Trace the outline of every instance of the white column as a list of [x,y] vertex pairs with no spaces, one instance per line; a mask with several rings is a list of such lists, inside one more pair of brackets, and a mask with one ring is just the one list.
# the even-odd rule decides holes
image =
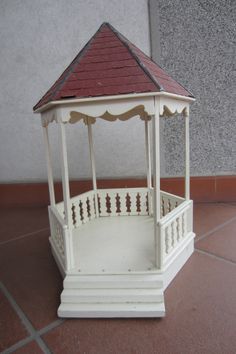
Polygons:
[[189,134],[189,117],[188,113],[185,117],[185,199],[188,200],[190,199],[190,153]]
[[52,164],[51,151],[50,147],[48,131],[48,126],[44,127],[43,128],[44,141],[46,154],[47,167],[48,183],[49,190],[50,204],[51,206],[55,206],[55,197],[54,186],[52,168]]
[[98,205],[97,189],[96,172],[95,165],[94,150],[93,141],[92,130],[92,126],[88,119],[88,134],[89,146],[90,156],[92,175],[93,189],[95,196],[95,213],[97,218],[99,216]]
[[145,138],[146,154],[147,172],[147,184],[148,188],[151,188],[152,186],[152,181],[151,164],[151,156],[150,139],[150,124],[148,120],[145,120]]
[[64,123],[59,123],[60,135],[61,139],[60,144],[61,142],[61,168],[62,178],[63,196],[65,215],[65,220],[68,227],[70,230],[72,227],[71,207],[70,205],[70,194],[69,185],[68,166],[67,155],[66,142],[65,127]]
[[151,201],[151,193],[152,181],[151,162],[151,157],[150,138],[150,122],[147,120],[145,120],[145,140],[146,156],[147,174],[147,186],[149,190],[148,195],[148,199],[149,215],[151,215],[151,208],[152,210]]
[[163,257],[161,237],[159,230],[158,224],[161,216],[160,211],[160,154],[160,122],[159,107],[159,103],[157,99],[155,99],[155,114],[153,117],[153,170],[154,186],[153,201],[154,201],[153,205],[154,213],[153,211],[154,221],[155,245],[156,255],[156,264],[159,269],[162,263],[162,255]]

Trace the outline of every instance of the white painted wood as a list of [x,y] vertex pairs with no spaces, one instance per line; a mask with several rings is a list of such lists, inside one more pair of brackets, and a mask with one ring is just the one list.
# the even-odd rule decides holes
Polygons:
[[152,288],[161,289],[163,286],[163,278],[161,274],[150,272],[146,272],[142,274],[132,272],[127,274],[105,274],[107,273],[92,275],[87,275],[81,274],[77,272],[73,274],[71,272],[66,277],[63,282],[64,288],[71,289],[131,289],[129,288],[138,289],[147,289]]
[[130,190],[129,189],[128,193],[131,203],[130,208],[130,212],[128,214],[133,216],[134,215],[138,215],[137,208],[137,195],[139,192],[140,191]]
[[65,219],[66,223],[71,230],[72,224],[71,210],[70,203],[70,192],[69,181],[68,168],[67,153],[66,142],[65,127],[64,123],[60,123],[59,125],[60,131],[60,138],[61,158],[61,168],[62,178],[63,196]]
[[[89,223],[82,225],[78,233],[74,230],[74,240],[78,240],[78,246],[82,247],[84,253],[86,246],[78,237],[88,240],[86,257],[89,266],[93,262],[94,268],[79,271],[77,267],[70,273],[66,275],[64,282],[64,289],[62,295],[62,302],[58,310],[59,317],[160,317],[165,315],[163,295],[163,291],[181,268],[193,251],[193,240],[194,234],[190,232],[186,234],[185,229],[189,229],[189,225],[182,227],[181,236],[175,247],[172,241],[172,230],[173,220],[181,219],[183,223],[191,223],[192,214],[189,210],[192,206],[192,202],[183,202],[181,197],[182,203],[162,218],[158,225],[168,231],[168,247],[162,268],[162,273],[156,273],[155,267],[147,270],[143,268],[134,268],[127,272],[121,266],[116,272],[114,266],[123,264],[125,260],[124,249],[128,255],[127,259],[140,260],[142,253],[135,251],[139,250],[150,256],[150,252],[147,248],[147,240],[148,232],[145,224],[148,220],[153,227],[152,217],[144,216],[133,216],[103,218],[95,219]],[[139,237],[130,224],[131,220],[135,220],[137,230],[141,233],[141,223],[136,222],[142,220],[144,237],[145,243],[136,248],[135,242]],[[131,235],[135,237],[130,242],[131,247],[127,250],[127,245],[123,242]],[[105,269],[104,258],[111,255],[109,262],[113,266]],[[98,248],[99,243],[105,254],[100,254],[100,259],[94,261],[94,257],[100,252]],[[103,220],[108,235],[104,237],[104,230],[98,226]],[[127,307],[127,303],[137,311],[133,312]],[[109,224],[113,221],[117,221],[113,228]],[[122,264],[116,256],[120,254],[122,258]],[[94,228],[94,236],[98,238],[96,245],[92,230]],[[119,252],[118,245],[123,245],[123,249]],[[153,265],[155,265],[155,256],[153,251]],[[126,220],[122,229],[121,220]],[[117,234],[110,232],[117,229]],[[87,233],[81,233],[87,228]],[[187,206],[187,214],[184,214]],[[116,311],[119,306],[120,312]],[[94,222],[94,227],[90,228]],[[124,307],[120,308],[123,303]]]
[[161,265],[162,268],[167,264],[184,241],[187,236],[193,232],[188,233],[187,230],[189,229],[188,222],[191,222],[188,217],[189,209],[192,209],[192,205],[191,201],[185,201],[161,219],[158,225],[161,242],[163,246],[162,250]]
[[153,230],[153,218],[146,216],[124,216],[114,217],[102,217],[93,220],[88,223],[83,225],[78,229],[73,229],[73,246],[75,262],[75,268],[80,274],[125,273],[136,271],[149,271],[155,269],[155,256]]
[[88,120],[88,133],[89,147],[90,155],[91,167],[92,175],[93,189],[95,197],[95,214],[97,218],[99,215],[98,203],[97,190],[96,171],[95,165],[94,148],[92,132],[92,126],[90,122]]
[[73,268],[74,264],[73,252],[72,237],[72,231],[71,233],[73,223],[72,222],[72,215],[70,197],[69,183],[68,166],[67,156],[66,141],[65,128],[64,123],[59,123],[60,134],[61,152],[61,168],[62,178],[63,196],[65,219],[66,224],[68,227],[68,231],[66,236],[66,242],[68,246],[69,251],[69,256],[67,260],[68,264],[68,269]]
[[186,115],[185,120],[185,199],[188,201],[190,198],[190,152],[189,133],[189,115]]
[[157,223],[160,219],[160,124],[159,107],[159,103],[157,99],[155,99],[155,115],[153,121],[153,141],[154,147],[153,145],[154,159],[154,199],[156,200],[155,207],[154,218],[156,222]]
[[63,220],[55,207],[52,206],[48,208],[49,214],[50,225],[51,237],[51,241],[59,257],[60,261],[63,265],[66,270],[67,266],[67,260],[68,254],[66,251],[67,247],[66,246],[66,240],[64,236],[64,230],[66,226]]
[[[37,112],[41,112],[42,120],[43,124],[49,124],[55,116],[54,111],[56,108],[57,112],[56,114],[58,117],[59,111],[64,123],[70,121],[70,113],[76,111],[92,117],[99,117],[103,115],[106,111],[114,115],[118,115],[128,111],[138,105],[144,105],[146,112],[150,115],[154,114],[154,108],[153,95],[148,96],[126,95],[122,95],[119,100],[118,95],[115,96],[98,99],[94,96],[92,100],[81,99],[83,100],[69,100],[71,102],[65,101],[61,104],[60,101],[52,102],[44,107],[37,110]],[[47,114],[48,110],[51,113]]]
[[49,238],[49,242],[51,246],[51,248],[52,254],[56,263],[61,274],[62,278],[64,278],[66,274],[66,270],[65,265],[61,261],[56,249],[53,244],[53,242],[50,236]]
[[106,191],[107,190],[98,190],[98,194],[100,203],[100,216],[108,216],[109,214],[107,213],[106,198],[108,195]]
[[54,217],[58,221],[62,228],[65,228],[66,226],[66,225],[63,215],[60,214],[56,206],[51,206],[50,205],[49,210]]
[[[130,215],[128,216],[137,215],[148,215],[147,208],[147,196],[149,191],[148,188],[119,188],[115,189],[98,189],[98,195],[100,199],[100,216],[121,216]],[[108,208],[108,200],[110,205],[110,208]],[[128,201],[130,202],[130,206],[128,208]]]
[[185,238],[184,242],[181,243],[180,247],[176,248],[174,253],[172,255],[169,260],[165,265],[163,269],[163,289],[164,291],[167,287],[175,277],[184,265],[192,254],[194,250],[194,240],[195,234],[193,233],[189,233],[187,237]]
[[[191,97],[184,96],[173,94],[166,92],[153,92],[149,93],[143,93],[125,94],[112,96],[100,97],[92,97],[76,99],[70,99],[70,102],[63,100],[54,101],[50,102],[43,106],[37,109],[34,113],[44,113],[49,110],[51,110],[56,107],[64,106],[68,107],[69,106],[74,107],[77,105],[81,105],[81,103],[91,104],[92,103],[99,103],[100,101],[109,105],[114,101],[120,102],[127,99],[134,102],[137,102],[142,105],[145,100],[149,100],[153,105],[153,98],[155,97],[165,99],[169,99],[177,101],[187,102],[190,103],[195,101],[195,99]],[[153,113],[146,108],[150,115],[155,114]]]
[[65,247],[65,270],[68,271],[72,269],[73,269],[74,263],[73,252],[72,247],[73,249],[72,241],[72,237],[71,232],[67,227],[63,229],[65,230],[64,231],[63,236]]
[[70,240],[72,243],[72,239],[67,226],[64,220],[58,211],[56,207],[50,206],[48,209],[49,213],[50,227],[51,233],[50,242],[55,254],[57,258],[57,262],[60,266],[60,270],[62,266],[64,272],[71,270],[72,267],[71,262],[71,258],[73,261],[73,256],[74,255],[70,256],[71,252],[71,247]]
[[152,203],[151,196],[152,180],[151,161],[151,154],[150,135],[150,123],[147,119],[145,122],[145,140],[146,156],[147,174],[147,186],[149,190],[148,193],[148,203],[149,215],[153,214],[152,213],[152,208],[151,201]]
[[145,141],[146,155],[147,173],[147,187],[150,189],[152,186],[152,181],[151,164],[151,156],[150,139],[150,122],[146,120],[145,123]]
[[163,253],[160,235],[158,231],[159,229],[157,225],[161,217],[161,210],[160,187],[160,137],[159,126],[160,128],[159,102],[157,98],[155,98],[155,114],[153,117],[153,175],[154,183],[153,200],[153,204],[154,226],[155,241],[156,261],[156,266],[161,270],[161,263],[162,253]]
[[[72,217],[74,226],[77,227],[88,222],[96,217],[95,206],[95,194],[93,190],[92,191],[86,192],[79,195],[75,197],[71,198],[71,208],[75,208],[72,211]],[[74,224],[75,220],[77,222]],[[89,216],[89,212],[90,210],[90,214]],[[89,206],[89,211],[88,209]]]
[[49,194],[50,200],[50,204],[51,206],[55,206],[55,199],[54,184],[53,179],[52,164],[51,151],[50,147],[48,131],[48,127],[43,127],[44,142],[46,154],[47,170],[48,180]]
[[166,215],[165,217],[161,218],[160,222],[158,223],[162,226],[165,225],[170,222],[174,219],[178,218],[182,213],[182,212],[186,211],[186,213],[188,209],[192,208],[192,202],[191,200],[189,201],[185,201],[181,203],[181,204]]
[[[93,190],[81,194],[70,199],[71,206],[70,207],[72,211],[72,228],[76,228],[87,222],[88,222],[96,217],[95,208],[95,194]],[[57,206],[59,212],[63,214],[64,211],[62,207],[61,209],[62,203],[58,203]],[[89,216],[89,212],[90,210],[90,214]]]
[[159,99],[160,105],[160,110],[159,112],[160,116],[173,116],[178,113],[180,114],[183,113],[184,115],[188,114],[189,105],[189,101],[186,101],[184,98],[180,99],[173,99],[173,97],[165,95],[161,95]]
[[132,288],[124,289],[88,289],[78,289],[80,288],[73,289],[69,289],[65,288],[61,295],[61,302],[64,303],[98,303],[122,303],[131,302],[148,303],[163,302],[164,298],[162,289],[148,288],[150,289],[136,289]]
[[135,318],[148,317],[165,317],[165,307],[164,303],[148,303],[144,304],[136,303],[128,303],[118,304],[111,303],[113,304],[61,304],[58,310],[58,317],[85,318],[130,318],[137,317]]

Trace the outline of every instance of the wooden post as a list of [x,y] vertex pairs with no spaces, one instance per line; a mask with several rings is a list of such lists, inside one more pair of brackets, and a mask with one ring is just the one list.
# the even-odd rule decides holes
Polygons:
[[88,119],[88,134],[89,146],[90,156],[92,175],[93,189],[95,196],[95,211],[96,217],[99,217],[98,201],[97,190],[96,171],[95,166],[94,149],[93,145],[92,126]]
[[61,139],[61,169],[62,177],[63,197],[65,214],[65,218],[66,224],[70,230],[72,227],[72,219],[71,214],[70,197],[69,182],[68,169],[67,152],[66,145],[66,141],[65,128],[64,123],[59,123]]
[[54,186],[52,169],[52,165],[51,152],[49,140],[48,131],[48,126],[44,127],[43,128],[44,141],[46,154],[47,167],[48,183],[49,190],[50,204],[51,206],[55,206],[55,197]]
[[72,232],[72,215],[70,199],[69,177],[68,172],[68,166],[67,153],[66,142],[65,127],[64,123],[60,122],[59,124],[60,134],[61,140],[60,138],[61,148],[61,168],[62,178],[63,196],[65,216],[65,222],[68,227],[68,232],[65,232],[65,238],[66,246],[68,250],[67,254],[69,255],[69,259],[66,260],[69,269],[74,267],[74,255],[73,251]]
[[188,113],[185,117],[185,199],[187,202],[190,198],[190,153],[189,134],[189,115]]
[[155,114],[153,117],[153,171],[154,185],[153,202],[154,200],[153,206],[154,212],[153,210],[154,224],[155,243],[156,257],[156,266],[161,270],[162,264],[162,260],[163,256],[162,247],[161,236],[158,225],[161,216],[160,211],[160,153],[160,127],[159,102],[155,97]]
[[145,141],[146,155],[147,173],[147,186],[149,191],[148,192],[148,203],[149,215],[151,215],[151,208],[152,210],[151,203],[151,195],[152,181],[151,162],[151,158],[150,139],[150,124],[148,120],[145,120]]

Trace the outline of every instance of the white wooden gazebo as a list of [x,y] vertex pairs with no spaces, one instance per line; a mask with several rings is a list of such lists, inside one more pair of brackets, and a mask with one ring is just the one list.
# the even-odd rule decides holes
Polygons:
[[[165,315],[164,296],[165,289],[193,252],[192,205],[190,198],[189,153],[189,104],[195,100],[190,93],[168,75],[154,62],[118,32],[109,23],[104,23],[56,82],[34,108],[35,112],[40,113],[45,139],[50,200],[49,213],[51,235],[49,239],[55,260],[64,278],[64,287],[58,312],[59,317],[161,317]],[[96,130],[96,119],[103,119],[111,122],[118,120],[125,121],[131,119],[142,119],[144,123],[147,166],[147,188],[97,189],[92,130]],[[185,198],[160,191],[160,146],[159,127],[160,117],[171,116],[177,113],[182,114],[185,124]],[[93,189],[76,197],[70,198],[69,178],[67,158],[66,125],[82,122],[87,126],[91,161]],[[60,130],[63,201],[59,203],[55,202],[51,155],[48,132],[48,126],[54,121],[59,125]]]

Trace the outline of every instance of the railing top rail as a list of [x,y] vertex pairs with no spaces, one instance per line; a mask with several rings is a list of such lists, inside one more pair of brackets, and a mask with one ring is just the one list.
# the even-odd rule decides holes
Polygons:
[[133,187],[131,188],[104,188],[98,189],[98,192],[104,192],[108,191],[113,192],[113,191],[115,192],[134,191],[134,192],[137,191],[137,192],[140,191],[146,191],[150,190],[146,187]]
[[160,221],[159,220],[159,225],[161,226],[168,223],[171,220],[179,216],[180,212],[184,211],[186,209],[191,205],[192,201],[190,199],[189,201],[185,201],[178,206],[166,215],[162,217]]
[[78,198],[82,198],[86,196],[86,195],[90,195],[95,193],[94,190],[89,190],[89,191],[82,193],[76,196],[70,198],[71,201],[76,200]]
[[161,191],[161,195],[162,194],[166,196],[169,196],[179,200],[185,201],[185,198],[181,197],[177,195],[172,194],[164,191]]

